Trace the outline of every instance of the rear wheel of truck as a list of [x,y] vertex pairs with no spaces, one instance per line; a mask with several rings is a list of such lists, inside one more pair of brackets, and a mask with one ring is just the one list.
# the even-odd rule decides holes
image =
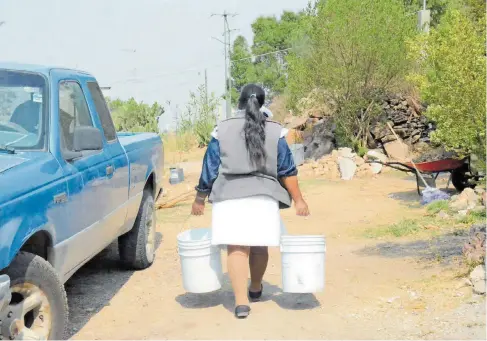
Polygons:
[[131,231],[119,237],[118,242],[120,258],[125,265],[131,268],[138,270],[148,268],[153,262],[155,258],[156,240],[156,221],[153,195],[151,191],[146,189],[144,192],[143,197],[135,223]]
[[25,340],[29,339],[46,340],[59,340],[64,339],[68,321],[69,312],[65,290],[54,269],[47,261],[36,255],[26,252],[20,252],[4,272],[10,277],[12,298],[4,316],[0,316],[0,335],[5,339],[16,339]]

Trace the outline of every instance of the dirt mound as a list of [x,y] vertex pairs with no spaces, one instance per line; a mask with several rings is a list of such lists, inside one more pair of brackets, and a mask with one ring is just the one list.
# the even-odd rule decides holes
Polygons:
[[412,160],[416,163],[435,161],[446,159],[449,159],[454,158],[452,159],[458,158],[458,157],[455,152],[451,151],[447,151],[442,147],[437,147],[439,148],[432,149],[422,152],[419,156]]

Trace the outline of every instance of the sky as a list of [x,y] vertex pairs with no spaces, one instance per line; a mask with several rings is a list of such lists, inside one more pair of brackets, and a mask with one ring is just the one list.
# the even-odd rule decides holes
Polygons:
[[307,5],[308,0],[92,0],[0,0],[0,22],[5,22],[0,27],[0,60],[76,68],[92,72],[102,87],[112,87],[106,94],[111,97],[126,99],[132,97],[148,103],[159,102],[167,108],[163,120],[168,125],[172,120],[175,112],[184,110],[190,91],[194,91],[199,85],[204,83],[204,70],[207,69],[209,91],[221,96],[224,90],[224,61],[223,44],[211,37],[222,40],[223,20],[220,16],[210,17],[215,13],[238,13],[229,19],[230,28],[238,30],[232,32],[232,36],[244,35],[250,42],[252,38],[251,23],[259,16],[279,16],[283,10],[301,10]]

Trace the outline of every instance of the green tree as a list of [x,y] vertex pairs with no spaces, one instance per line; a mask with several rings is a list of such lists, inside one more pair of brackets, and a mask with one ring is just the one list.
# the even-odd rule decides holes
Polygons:
[[234,41],[232,49],[230,53],[230,57],[232,61],[231,66],[231,73],[233,80],[233,85],[236,89],[240,89],[247,84],[251,82],[255,81],[255,71],[254,66],[252,60],[252,54],[250,48],[246,39],[242,36],[238,36]]
[[238,101],[239,93],[242,87],[249,83],[252,83],[257,81],[254,65],[252,61],[252,55],[247,40],[243,36],[239,36],[235,39],[231,52],[230,50],[231,68],[231,73],[233,81],[232,84],[231,94],[232,104],[236,105]]
[[[301,35],[303,26],[308,14],[305,10],[297,13],[288,11],[284,11],[280,18],[273,16],[269,17],[263,16],[256,19],[252,24],[252,30],[254,35],[253,44],[250,48],[247,41],[241,36],[237,37],[233,44],[231,53],[233,86],[235,90],[239,91],[245,84],[252,83],[256,83],[260,84],[267,89],[270,96],[281,93],[285,90],[287,81],[287,63],[286,59],[294,43]],[[232,93],[232,101],[235,104],[238,97]],[[252,62],[252,55],[256,56]]]
[[327,96],[332,98],[336,109],[334,114],[337,126],[348,142],[356,146],[365,144],[371,120],[378,111],[378,107],[382,94],[400,86],[409,68],[409,63],[406,57],[407,49],[405,41],[414,34],[416,18],[408,14],[401,0],[329,0],[318,3],[316,15],[312,16],[310,28],[307,32],[309,39],[308,44],[289,57],[289,106],[296,110],[299,99],[305,97],[312,91],[317,89],[326,90]]
[[110,109],[115,126],[118,131],[145,132],[158,132],[157,121],[157,117],[163,113],[164,113],[164,108],[156,102],[151,105],[141,102],[137,102],[133,97],[126,101],[119,99],[112,100],[107,97],[107,103]]
[[261,83],[273,93],[282,93],[286,87],[287,71],[287,63],[286,58],[289,53],[289,49],[293,47],[293,43],[302,31],[303,23],[306,18],[307,13],[303,11],[296,13],[289,11],[284,11],[279,19],[275,17],[260,17],[253,22],[252,29],[254,36],[252,48],[253,54],[257,56],[255,62],[256,72]]
[[486,30],[486,0],[461,0],[466,14],[467,15],[479,34],[485,36]]
[[433,139],[450,149],[455,150],[464,155],[473,152],[485,161],[486,127],[486,103],[485,99],[486,87],[485,33],[479,33],[486,30],[479,30],[478,21],[470,19],[467,12],[452,8],[445,15],[437,28],[432,30],[429,35],[420,35],[411,45],[410,55],[418,64],[418,70],[410,77],[419,87],[422,99],[429,104],[425,114],[437,124],[437,129],[433,135]]

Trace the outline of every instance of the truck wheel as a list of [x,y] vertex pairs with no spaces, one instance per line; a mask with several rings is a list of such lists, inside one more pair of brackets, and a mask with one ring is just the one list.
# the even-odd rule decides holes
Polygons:
[[153,194],[148,190],[144,190],[143,198],[139,210],[137,217],[132,230],[119,237],[118,242],[120,258],[124,264],[131,268],[139,270],[147,268],[152,264],[155,258],[156,238],[156,221]]
[[54,269],[49,263],[39,256],[26,252],[20,252],[4,272],[10,277],[12,297],[5,316],[0,316],[3,321],[0,324],[0,335],[7,339],[16,339],[59,340],[64,339],[68,321],[69,312],[65,290]]

